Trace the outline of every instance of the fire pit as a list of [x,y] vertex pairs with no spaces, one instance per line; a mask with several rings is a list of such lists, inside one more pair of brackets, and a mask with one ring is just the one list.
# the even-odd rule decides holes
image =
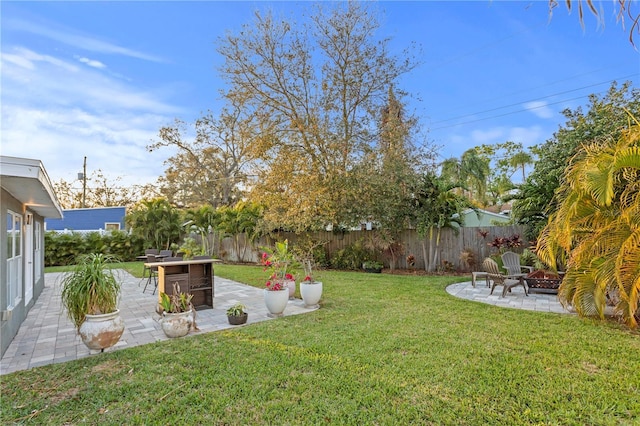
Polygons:
[[557,294],[559,286],[562,280],[562,278],[557,274],[552,272],[541,270],[536,270],[529,274],[524,278],[530,291],[545,293]]

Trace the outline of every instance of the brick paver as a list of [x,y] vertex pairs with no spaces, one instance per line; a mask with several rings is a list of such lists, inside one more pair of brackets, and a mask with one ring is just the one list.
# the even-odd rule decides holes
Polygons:
[[[45,288],[28,315],[0,362],[0,375],[48,364],[65,362],[101,353],[97,351],[91,351],[83,344],[74,327],[60,304],[61,273],[45,273]],[[134,277],[124,271],[119,271],[122,284],[121,299],[119,305],[120,313],[125,323],[125,330],[119,342],[113,347],[104,351],[112,351],[168,339],[162,330],[159,321],[160,317],[155,311],[157,303],[157,294],[152,294],[151,286],[143,293],[144,281]],[[245,304],[249,315],[247,324],[269,320],[263,298],[263,290],[218,277],[214,277],[214,309],[197,310],[197,324],[200,331],[189,333],[192,335],[234,327],[228,324],[226,313],[227,308],[238,302]],[[301,299],[291,299],[284,312],[285,316],[310,312],[314,309],[306,309]]]
[[530,293],[526,296],[523,288],[519,286],[512,289],[505,297],[501,297],[502,289],[501,287],[496,288],[493,295],[490,295],[490,288],[485,285],[485,280],[481,279],[476,282],[475,288],[471,282],[464,282],[451,285],[447,287],[447,292],[452,295],[461,298],[503,307],[544,312],[567,313],[575,313],[564,308],[558,300],[557,295],[545,293]]

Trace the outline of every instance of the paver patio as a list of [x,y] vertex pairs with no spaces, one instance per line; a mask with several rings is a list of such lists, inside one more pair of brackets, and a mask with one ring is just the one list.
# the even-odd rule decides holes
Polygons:
[[[100,353],[90,350],[84,345],[62,307],[60,293],[61,289],[60,282],[63,273],[47,273],[45,277],[45,288],[4,355],[0,363],[0,375],[48,364],[66,362]],[[144,281],[124,271],[119,271],[123,282],[119,309],[125,324],[125,330],[120,340],[114,347],[106,349],[105,352],[169,339],[163,332],[159,321],[160,317],[155,311],[158,296],[153,294],[150,286],[143,294]],[[226,315],[226,309],[232,305],[239,302],[246,306],[249,313],[248,324],[272,319],[268,315],[263,299],[263,290],[219,277],[214,277],[214,309],[197,310],[196,320],[199,331],[191,331],[189,336],[238,326],[229,325]],[[305,307],[301,299],[289,300],[284,316],[294,315],[314,311]]]

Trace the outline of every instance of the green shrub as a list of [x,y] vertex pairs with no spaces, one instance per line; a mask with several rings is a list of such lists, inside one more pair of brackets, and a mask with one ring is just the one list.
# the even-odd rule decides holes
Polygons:
[[45,266],[62,266],[75,264],[76,258],[79,256],[91,253],[99,253],[112,256],[123,261],[128,261],[135,260],[135,257],[143,252],[144,241],[138,237],[133,236],[124,231],[111,231],[102,235],[98,232],[82,233],[73,232],[69,233],[60,233],[53,231],[47,231],[44,236],[45,242]]
[[334,253],[331,259],[331,266],[336,269],[353,270],[360,270],[364,262],[372,260],[376,260],[376,254],[365,248],[364,249],[361,240],[350,245],[349,246]]
[[534,266],[538,260],[538,258],[534,252],[528,249],[524,249],[522,254],[521,257],[521,264],[527,266]]

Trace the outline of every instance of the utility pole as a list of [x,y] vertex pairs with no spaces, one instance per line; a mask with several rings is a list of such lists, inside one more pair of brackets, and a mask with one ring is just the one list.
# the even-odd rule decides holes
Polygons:
[[83,167],[83,171],[82,173],[78,173],[78,179],[82,179],[83,183],[83,187],[82,202],[81,207],[84,208],[86,207],[86,178],[87,180],[86,173],[86,162],[87,158],[85,155],[84,160]]

